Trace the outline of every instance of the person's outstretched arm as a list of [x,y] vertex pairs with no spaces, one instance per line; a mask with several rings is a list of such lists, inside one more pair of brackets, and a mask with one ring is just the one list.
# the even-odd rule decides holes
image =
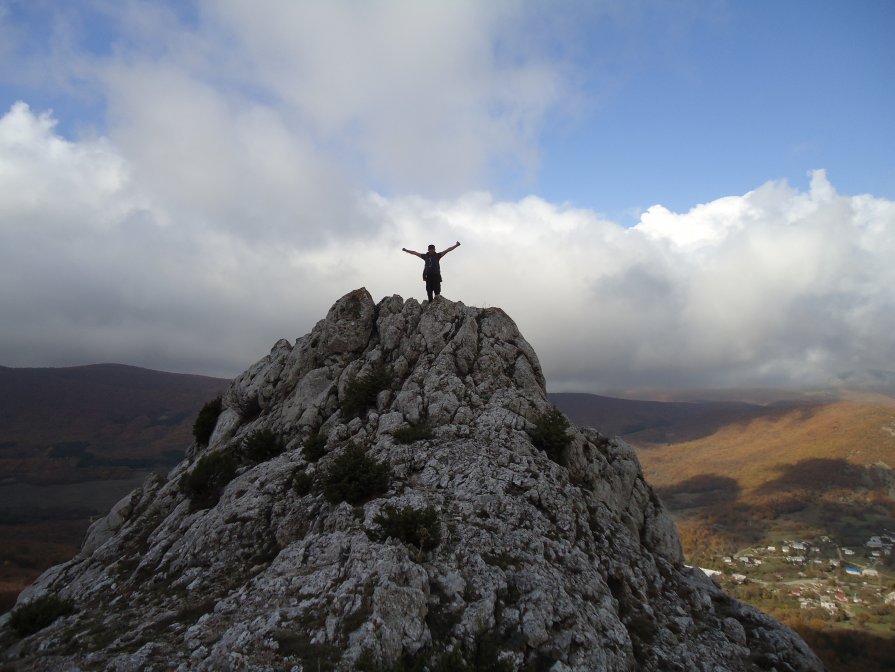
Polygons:
[[409,254],[410,254],[423,258],[425,255],[419,252],[414,251],[406,248],[402,248],[402,252],[403,251]]
[[455,249],[460,246],[460,242],[458,240],[455,244],[447,248],[442,252],[441,252],[439,256],[442,256]]

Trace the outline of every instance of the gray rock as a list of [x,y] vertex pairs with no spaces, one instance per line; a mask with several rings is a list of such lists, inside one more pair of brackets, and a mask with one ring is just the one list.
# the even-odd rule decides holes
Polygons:
[[[74,600],[77,611],[18,643],[1,624],[4,669],[217,670],[352,670],[361,659],[389,666],[400,659],[435,662],[448,655],[518,670],[821,670],[820,662],[797,635],[769,617],[730,598],[700,572],[686,568],[674,525],[645,480],[632,447],[590,429],[568,428],[569,445],[555,461],[533,444],[529,433],[549,406],[538,357],[503,310],[471,308],[440,298],[427,306],[392,295],[376,305],[362,288],[341,298],[312,330],[293,344],[283,341],[232,383],[208,447],[195,446],[167,480],[147,482],[90,529],[81,554],[43,574],[21,599],[53,594]],[[330,502],[324,495],[324,478],[353,445],[391,470],[387,488],[358,503]],[[199,509],[179,484],[204,455],[235,455],[240,465],[214,505]],[[346,417],[339,409],[361,374],[382,363],[392,372],[392,384],[371,393],[371,406],[358,417]],[[244,439],[263,427],[281,434],[287,450],[258,464],[241,453]],[[437,526],[385,530],[381,525],[391,513],[432,507]],[[402,445],[392,435],[397,428],[426,422],[433,437]],[[300,448],[316,432],[327,439],[320,459],[311,463]],[[434,548],[419,540],[441,538]]]

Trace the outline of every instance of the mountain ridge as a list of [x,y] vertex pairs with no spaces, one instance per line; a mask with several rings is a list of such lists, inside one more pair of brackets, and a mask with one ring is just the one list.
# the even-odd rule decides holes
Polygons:
[[[819,670],[822,666],[798,636],[769,617],[728,597],[699,571],[685,568],[675,527],[645,480],[630,445],[575,425],[552,435],[562,448],[548,455],[533,442],[551,408],[537,355],[503,310],[471,308],[442,299],[425,305],[393,295],[376,304],[362,288],[342,297],[312,331],[292,344],[283,340],[231,384],[207,447],[196,445],[166,479],[150,478],[93,527],[78,557],[45,573],[21,598],[23,604],[53,595],[71,602],[75,613],[61,616],[41,631],[14,642],[5,617],[0,634],[11,669],[49,669],[75,664],[131,669],[271,669],[350,669],[413,663],[427,669],[534,669],[569,670],[762,669]],[[356,501],[358,484],[334,494],[337,473],[359,452],[379,467],[360,469],[366,489],[371,468],[391,475]],[[434,546],[414,542],[389,526],[394,515],[432,511],[437,522],[427,524]],[[234,466],[212,500],[197,502],[193,488],[209,485],[196,475],[213,462]],[[397,438],[403,428],[426,429],[421,438],[405,443]],[[361,411],[352,402],[361,386]]]

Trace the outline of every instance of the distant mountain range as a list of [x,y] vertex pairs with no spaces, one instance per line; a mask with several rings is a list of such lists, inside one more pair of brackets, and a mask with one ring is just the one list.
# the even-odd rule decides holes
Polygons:
[[166,472],[181,459],[192,440],[192,425],[201,406],[227,389],[228,380],[192,375],[174,374],[115,364],[104,364],[66,368],[0,368],[0,612],[10,608],[17,594],[45,568],[74,556],[92,519],[106,513],[119,498],[139,485],[148,471]]
[[721,427],[762,417],[778,417],[797,407],[802,408],[813,407],[818,403],[801,399],[777,401],[772,404],[760,404],[741,401],[651,401],[615,398],[585,393],[552,393],[548,396],[575,424],[594,427],[608,436],[620,436],[638,447],[692,440],[712,434]]
[[0,482],[58,483],[89,480],[98,469],[163,467],[178,462],[191,440],[191,430],[196,414],[203,404],[226,389],[229,381],[210,377],[169,373],[116,364],[101,364],[66,368],[0,368]]

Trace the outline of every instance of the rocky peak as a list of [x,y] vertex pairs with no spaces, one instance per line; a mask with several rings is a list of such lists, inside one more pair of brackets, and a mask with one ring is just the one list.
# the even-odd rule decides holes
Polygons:
[[10,669],[209,670],[674,670],[821,670],[820,662],[794,633],[767,616],[728,597],[699,571],[685,567],[675,527],[643,477],[633,449],[590,428],[567,427],[547,401],[544,377],[535,353],[503,310],[473,308],[441,298],[422,304],[393,295],[376,304],[364,288],[340,298],[311,332],[292,343],[282,340],[231,384],[207,446],[196,445],[166,479],[152,477],[93,526],[78,557],[45,573],[19,600],[35,604],[48,596],[67,600],[73,610],[31,635],[15,637],[7,617],[0,631],[4,662]]

